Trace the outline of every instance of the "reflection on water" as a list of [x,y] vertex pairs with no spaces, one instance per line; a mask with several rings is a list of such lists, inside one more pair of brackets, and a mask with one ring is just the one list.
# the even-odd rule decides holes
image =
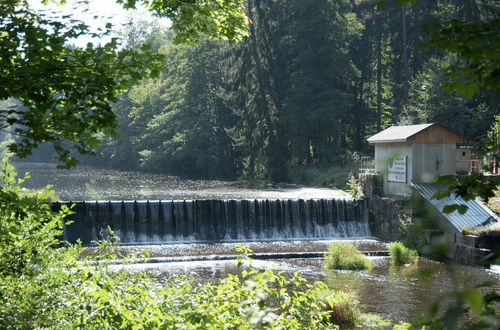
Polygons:
[[54,164],[38,163],[16,163],[15,167],[21,175],[29,171],[32,178],[25,183],[26,188],[41,188],[49,184],[53,185],[60,200],[70,200],[74,201],[85,200],[164,200],[175,199],[179,200],[186,199],[275,199],[300,198],[304,199],[319,198],[347,198],[351,196],[339,189],[327,189],[300,187],[291,185],[283,186],[270,186],[260,190],[243,188],[240,183],[214,180],[191,180],[183,179],[174,176],[127,171],[120,171],[82,166],[68,170],[56,169]]
[[[281,270],[290,275],[299,270],[302,271],[302,276],[313,282],[319,280],[326,282],[330,287],[355,293],[359,300],[362,308],[365,312],[377,313],[396,322],[409,320],[424,313],[433,302],[444,299],[456,290],[470,287],[488,280],[496,282],[495,290],[500,290],[498,274],[493,274],[483,269],[459,265],[448,265],[421,259],[418,265],[403,267],[390,267],[388,257],[372,257],[375,266],[371,272],[338,271],[324,271],[321,266],[324,258],[265,260],[253,260],[254,267]],[[239,269],[235,267],[235,262],[230,260],[222,261],[173,262],[161,264],[142,264],[122,266],[114,266],[118,268],[125,267],[130,270],[140,270],[148,272],[157,278],[159,282],[163,282],[170,276],[178,274],[191,274],[201,282],[206,281],[216,282],[220,278],[229,273],[238,273]],[[422,278],[422,273],[427,273],[426,270],[432,270],[426,278]]]

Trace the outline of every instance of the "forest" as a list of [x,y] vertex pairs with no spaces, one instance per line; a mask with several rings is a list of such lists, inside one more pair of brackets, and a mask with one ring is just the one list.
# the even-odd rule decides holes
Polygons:
[[[139,49],[144,42],[163,57],[163,69],[158,77],[144,79],[121,95],[112,107],[119,124],[119,138],[100,136],[102,158],[82,157],[81,163],[124,169],[164,173],[194,178],[241,179],[253,182],[268,181],[289,181],[295,172],[314,167],[344,167],[361,155],[370,155],[374,152],[365,139],[388,126],[431,122],[438,122],[461,135],[471,144],[479,143],[489,130],[500,107],[499,97],[491,89],[483,88],[475,93],[450,93],[442,86],[450,82],[449,68],[460,64],[465,60],[454,53],[441,52],[429,44],[429,31],[424,31],[429,24],[456,19],[471,22],[491,21],[498,18],[499,6],[495,1],[479,0],[420,0],[411,5],[397,5],[391,2],[382,6],[375,0],[286,0],[265,1],[247,0],[248,34],[241,42],[203,39],[195,43],[179,44],[173,33],[154,21],[137,20],[119,33],[126,48]],[[46,160],[47,148],[42,145],[41,151],[35,153],[31,160]]]

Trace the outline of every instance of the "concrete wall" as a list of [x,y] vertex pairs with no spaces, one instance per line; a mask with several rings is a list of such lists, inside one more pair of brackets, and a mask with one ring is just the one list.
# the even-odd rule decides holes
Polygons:
[[[412,145],[408,143],[383,143],[381,144],[375,144],[375,169],[384,176],[383,187],[385,195],[410,196],[411,192],[410,183],[413,176],[413,169],[411,165],[413,161]],[[407,157],[407,164],[406,183],[398,182],[388,182],[388,163],[391,158],[401,158],[403,157]]]
[[[375,169],[384,176],[383,186],[384,190],[384,195],[389,196],[393,195],[398,196],[409,196],[411,192],[410,182],[432,182],[436,176],[441,175],[456,174],[456,144],[421,144],[399,143],[382,143],[380,144],[375,144]],[[388,174],[388,164],[391,159],[407,157],[406,182],[397,182],[389,181]]]
[[412,175],[411,180],[414,182],[432,182],[436,176],[443,175],[452,175],[456,174],[456,144],[412,144],[413,154]]

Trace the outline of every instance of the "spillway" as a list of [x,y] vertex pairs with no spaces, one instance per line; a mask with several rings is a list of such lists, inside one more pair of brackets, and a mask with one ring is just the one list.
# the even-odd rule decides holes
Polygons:
[[86,245],[106,237],[108,225],[120,238],[120,243],[127,244],[218,242],[294,240],[370,237],[366,202],[360,199],[266,199],[264,200],[185,200],[153,201],[103,201],[59,202],[52,204],[55,211],[63,204],[69,205],[74,204],[73,213],[68,218],[74,222],[64,228],[64,239],[74,243],[78,238]]

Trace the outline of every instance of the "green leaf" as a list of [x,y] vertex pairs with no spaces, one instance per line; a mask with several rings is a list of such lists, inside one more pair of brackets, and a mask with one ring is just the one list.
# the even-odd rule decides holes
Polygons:
[[465,290],[461,293],[464,299],[469,305],[476,315],[480,316],[481,315],[484,304],[483,296],[481,294],[478,290],[468,289],[470,290]]

